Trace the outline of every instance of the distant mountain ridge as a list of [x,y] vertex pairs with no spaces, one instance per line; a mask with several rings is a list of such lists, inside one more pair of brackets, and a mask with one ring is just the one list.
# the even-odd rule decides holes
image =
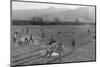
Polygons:
[[39,16],[42,15],[53,14],[51,13],[61,12],[65,10],[67,9],[65,9],[59,8],[61,9],[50,7],[50,8],[44,9],[30,9],[26,10],[28,9],[16,10],[12,10],[12,19],[21,19],[19,20],[23,19],[22,20],[24,19],[29,20],[33,17]]
[[14,20],[18,19],[16,20],[30,20],[34,17],[39,16],[47,20],[54,20],[52,19],[56,17],[61,18],[59,19],[63,21],[66,20],[64,21],[69,20],[73,20],[73,21],[77,19],[82,20],[80,21],[85,21],[83,20],[88,21],[94,21],[95,19],[94,20],[95,16],[91,14],[95,14],[94,9],[88,10],[91,8],[87,7],[82,7],[74,9],[57,8],[49,7],[51,8],[43,9],[36,9],[38,10],[33,9],[27,10],[13,10],[12,13],[12,19]]

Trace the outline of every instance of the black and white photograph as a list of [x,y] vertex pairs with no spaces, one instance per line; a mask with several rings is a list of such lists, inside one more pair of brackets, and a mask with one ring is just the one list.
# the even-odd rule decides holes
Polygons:
[[65,64],[70,63],[94,62],[96,61],[96,6],[92,5],[71,4],[63,3],[57,3],[45,2],[27,1],[13,1],[15,0],[11,1],[11,30],[10,35],[11,35],[10,39],[11,41],[10,45],[11,49],[10,48],[11,55],[10,53],[11,60],[11,65],[12,67],[21,66],[29,66],[38,65],[57,64]]

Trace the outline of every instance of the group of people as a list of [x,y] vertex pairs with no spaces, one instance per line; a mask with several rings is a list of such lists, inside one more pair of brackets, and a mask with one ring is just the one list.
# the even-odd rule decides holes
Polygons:
[[[33,33],[29,33],[29,31],[27,27],[26,31],[25,33],[23,28],[20,32],[16,31],[14,33],[13,42],[18,44],[19,46],[28,45],[30,44],[28,43],[37,44],[39,43],[39,39],[43,38],[44,36],[44,32],[43,31],[43,36],[41,37],[40,37],[36,35],[31,34]],[[60,42],[58,43],[56,39],[52,36],[49,41],[46,45],[48,46],[46,52],[46,54],[42,57],[46,58],[45,57],[55,56],[59,56],[59,60],[61,60],[61,54],[64,48],[64,45]],[[72,43],[73,48],[75,45],[75,41],[73,38]],[[59,36],[61,33],[61,31],[59,31],[58,34]]]
[[42,58],[43,59],[45,59],[52,56],[58,56],[58,57],[61,62],[61,58],[62,54],[61,55],[62,51],[63,53],[64,45],[63,46],[61,42],[59,43],[54,39],[56,38],[51,37],[51,38],[48,43],[47,42],[48,47],[45,54]]
[[[43,59],[53,56],[58,56],[59,61],[63,61],[62,60],[63,51],[67,48],[64,48],[64,44],[63,46],[62,42],[59,42],[59,43],[53,38],[51,38],[48,44],[48,48],[45,55],[44,54]],[[71,45],[73,48],[76,46],[75,41],[73,38]]]
[[18,44],[20,46],[27,45],[31,43],[38,44],[38,42],[40,38],[39,36],[35,35],[34,35],[31,33],[29,33],[28,27],[26,30],[28,31],[24,32],[22,28],[22,31],[15,31],[13,35],[14,35],[13,38],[13,42]]

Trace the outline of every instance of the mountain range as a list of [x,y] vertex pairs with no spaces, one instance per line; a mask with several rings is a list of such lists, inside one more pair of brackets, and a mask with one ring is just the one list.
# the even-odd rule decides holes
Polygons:
[[81,7],[74,9],[63,8],[59,8],[49,7],[51,8],[41,9],[19,9],[21,10],[17,9],[18,10],[12,10],[12,20],[32,20],[33,17],[41,17],[45,20],[51,21],[56,17],[57,17],[62,21],[76,21],[74,20],[78,19],[81,21],[85,21],[83,22],[87,21],[86,22],[90,21],[91,22],[95,22],[95,8],[93,7]]

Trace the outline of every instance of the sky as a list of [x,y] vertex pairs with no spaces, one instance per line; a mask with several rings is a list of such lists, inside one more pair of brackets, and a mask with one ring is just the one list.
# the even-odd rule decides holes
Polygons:
[[14,2],[13,0],[12,4],[12,8],[13,10],[22,9],[44,9],[52,7],[57,8],[64,8],[75,9],[80,7],[84,7],[84,6],[70,5],[66,5],[52,4],[41,3],[37,3],[25,2]]
[[[61,12],[62,11],[63,12],[65,9],[73,9],[73,10],[81,7],[83,7],[83,11],[87,11],[87,9],[88,9],[89,16],[93,18],[95,17],[95,8],[94,7],[89,7],[89,6],[79,6],[79,5],[62,5],[62,4],[47,4],[47,3],[36,3],[36,2],[18,2],[18,1],[14,1],[12,2],[12,9],[13,11],[12,12],[13,12],[13,15],[14,17],[13,18],[16,18],[17,17],[17,18],[24,18],[24,19],[27,19],[29,17],[33,16],[35,13],[37,16],[38,14],[41,15],[42,14],[48,13],[49,14],[51,12],[52,14],[53,12]],[[52,7],[52,8],[63,8],[63,9],[59,9],[59,10],[50,10],[49,11],[47,10],[43,12],[39,10],[39,11],[36,12],[32,14],[31,14],[31,12],[28,13],[27,11],[24,11],[22,13],[20,11],[19,12],[17,10],[25,9],[26,10],[27,9],[28,10],[28,9],[46,9],[46,8],[49,8]],[[85,10],[84,7],[86,8]],[[88,7],[88,8],[85,7]],[[61,11],[58,11],[61,10]],[[16,12],[14,13],[14,12]],[[76,12],[78,14],[78,13]],[[81,8],[82,9],[82,8]],[[17,11],[17,12],[16,11]],[[40,11],[40,12],[39,12]],[[47,11],[47,12],[46,12]],[[38,13],[37,12],[38,12]],[[42,12],[42,13],[41,12]]]

